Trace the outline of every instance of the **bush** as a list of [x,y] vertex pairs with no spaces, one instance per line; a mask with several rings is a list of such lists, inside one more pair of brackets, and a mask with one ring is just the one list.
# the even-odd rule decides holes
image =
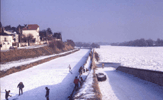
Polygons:
[[73,48],[75,45],[75,43],[71,40],[67,40],[67,43],[71,45]]
[[56,45],[55,41],[50,41],[49,43],[49,47],[53,48],[53,50],[56,46],[55,43]]
[[61,41],[56,41],[57,47],[59,49],[63,49],[65,46],[63,42]]
[[100,48],[100,45],[96,44],[97,43],[92,43],[91,46],[93,48]]
[[95,52],[95,55],[96,61],[99,61],[99,56],[97,52]]

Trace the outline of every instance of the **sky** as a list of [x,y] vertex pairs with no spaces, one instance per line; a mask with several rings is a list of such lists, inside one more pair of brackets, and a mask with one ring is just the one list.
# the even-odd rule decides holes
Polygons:
[[163,39],[163,0],[1,0],[1,21],[3,26],[9,25],[17,27],[18,25],[31,24],[37,24],[40,26],[40,30],[51,28],[52,32],[61,32],[63,40],[71,39],[76,42],[110,42],[108,43],[117,42],[121,42],[133,40],[142,38],[149,39],[149,38],[155,40],[158,38]]

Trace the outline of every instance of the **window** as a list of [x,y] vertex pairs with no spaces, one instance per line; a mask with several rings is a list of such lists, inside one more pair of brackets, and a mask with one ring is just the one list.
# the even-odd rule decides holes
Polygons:
[[7,40],[5,36],[4,40],[6,43]]

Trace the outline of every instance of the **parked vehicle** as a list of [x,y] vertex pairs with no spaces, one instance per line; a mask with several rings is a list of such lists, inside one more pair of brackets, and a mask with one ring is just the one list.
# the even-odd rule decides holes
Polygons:
[[8,49],[17,49],[17,47],[13,46],[12,46]]
[[102,73],[97,73],[99,74],[96,74],[98,81],[105,81],[106,79],[106,75]]

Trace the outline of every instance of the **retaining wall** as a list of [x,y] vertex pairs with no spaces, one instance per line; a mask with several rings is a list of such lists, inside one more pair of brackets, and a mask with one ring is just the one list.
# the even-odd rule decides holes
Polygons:
[[132,68],[121,66],[120,66],[115,70],[118,70],[126,73],[131,74],[135,76],[144,80],[151,81],[149,82],[155,83],[159,85],[163,86],[163,72],[155,71],[148,70],[142,69]]

